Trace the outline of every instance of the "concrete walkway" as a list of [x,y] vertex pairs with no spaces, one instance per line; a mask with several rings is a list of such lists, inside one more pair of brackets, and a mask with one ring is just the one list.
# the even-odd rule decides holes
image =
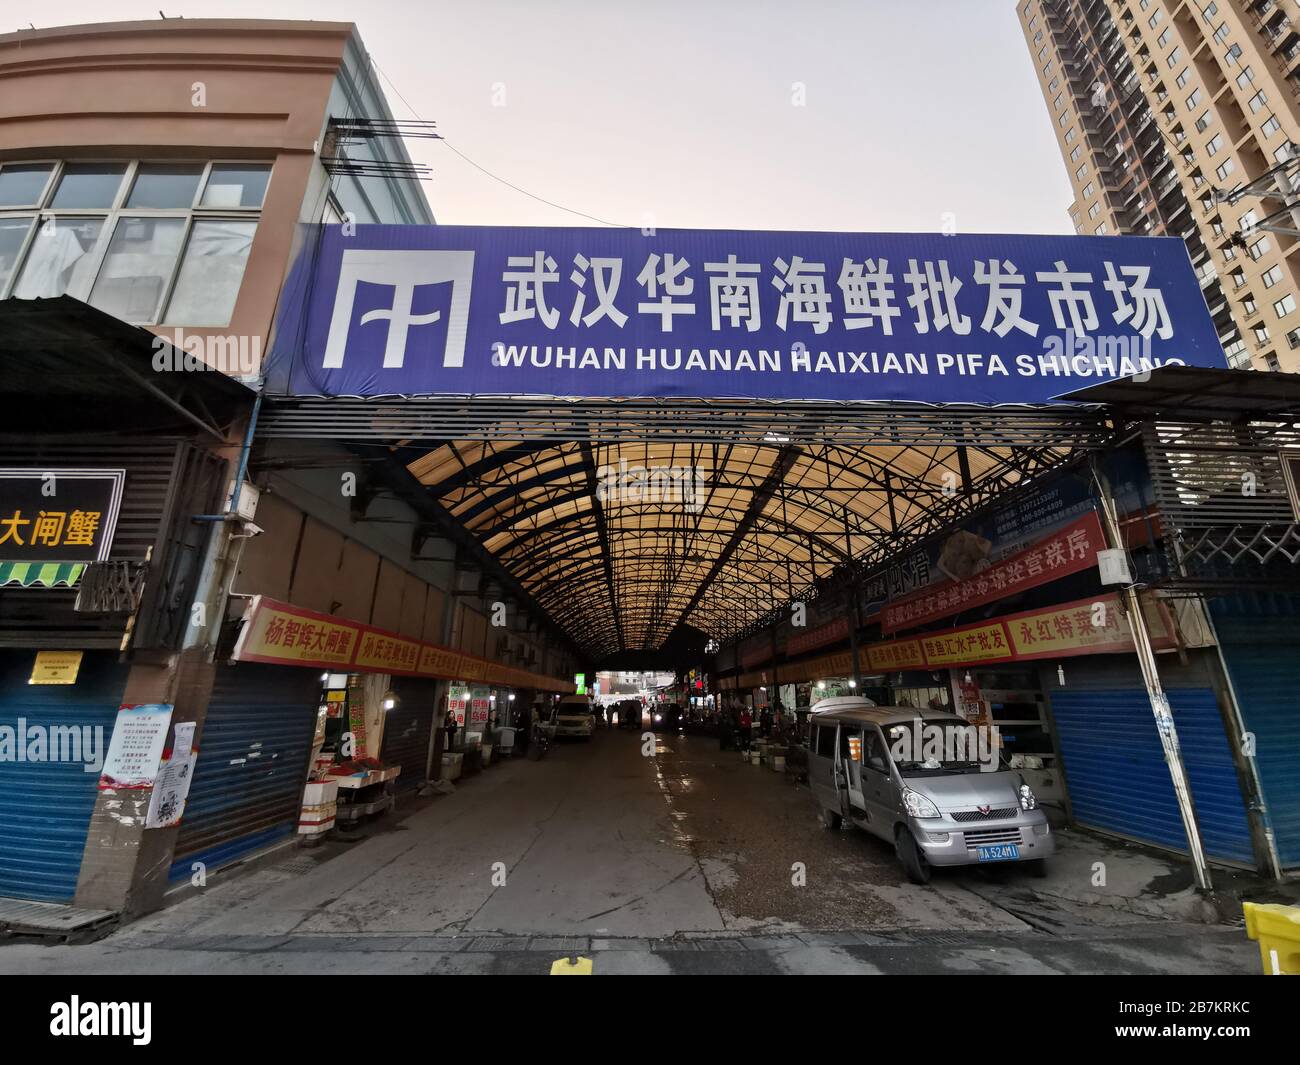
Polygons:
[[[1238,928],[1189,924],[1181,899],[1168,913],[1135,903],[1163,896],[1151,884],[1178,874],[1177,862],[1086,836],[1063,835],[1064,850],[1049,880],[1034,880],[1013,866],[944,872],[925,888],[906,883],[889,847],[859,832],[822,830],[807,790],[718,748],[715,740],[679,736],[659,740],[646,757],[640,735],[603,731],[590,744],[561,744],[539,763],[516,759],[460,782],[454,794],[429,800],[356,843],[286,851],[271,864],[209,875],[207,886],[91,945],[50,947],[13,942],[0,948],[2,972],[449,972],[546,971],[553,958],[576,951],[598,956],[598,971],[875,972],[1254,972],[1257,950]],[[1107,864],[1106,887],[1095,884],[1098,860]]]

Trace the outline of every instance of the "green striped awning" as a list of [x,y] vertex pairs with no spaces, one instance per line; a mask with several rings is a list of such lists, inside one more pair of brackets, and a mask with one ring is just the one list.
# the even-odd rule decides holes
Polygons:
[[15,585],[26,587],[38,586],[52,588],[60,586],[74,587],[86,569],[86,563],[0,562],[0,587]]

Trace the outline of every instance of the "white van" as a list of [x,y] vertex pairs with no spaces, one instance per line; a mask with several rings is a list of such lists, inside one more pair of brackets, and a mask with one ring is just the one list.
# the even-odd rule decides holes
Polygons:
[[555,737],[577,737],[590,740],[594,732],[594,711],[587,696],[583,695],[566,695],[561,698],[555,713]]
[[1026,862],[1034,875],[1044,875],[1055,844],[1047,819],[1028,784],[1006,764],[988,730],[978,730],[956,714],[905,707],[878,707],[861,698],[837,697],[814,704],[809,720],[808,780],[827,828],[838,829],[845,820],[893,844],[906,874],[914,883],[928,883],[932,867],[997,862]]

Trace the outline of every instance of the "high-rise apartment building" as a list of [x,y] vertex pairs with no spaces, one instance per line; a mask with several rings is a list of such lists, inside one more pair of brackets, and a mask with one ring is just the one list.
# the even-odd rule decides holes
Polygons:
[[1300,4],[1292,0],[1017,0],[1018,14],[1075,194],[1069,211],[1077,233],[1177,235],[1186,241],[1231,366],[1300,371],[1300,244],[1293,205],[1300,182]]

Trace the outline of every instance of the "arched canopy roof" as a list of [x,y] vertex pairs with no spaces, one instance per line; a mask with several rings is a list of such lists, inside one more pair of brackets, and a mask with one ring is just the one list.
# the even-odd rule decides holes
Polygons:
[[848,446],[831,441],[797,442],[774,435],[763,441],[464,440],[443,443],[407,461],[407,470],[504,565],[575,641],[597,658],[627,650],[657,650],[682,623],[724,642],[850,559],[880,557],[905,534],[929,527],[955,503],[1000,490],[1067,453],[1064,448],[962,447],[941,444]]

